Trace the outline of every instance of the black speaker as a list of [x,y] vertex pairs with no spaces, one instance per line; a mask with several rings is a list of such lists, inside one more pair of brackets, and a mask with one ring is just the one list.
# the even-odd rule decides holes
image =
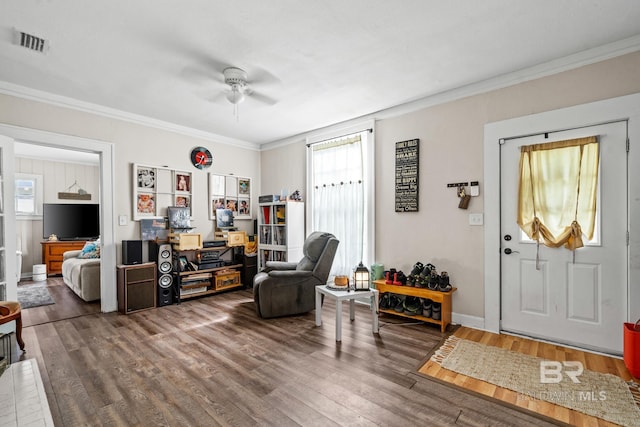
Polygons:
[[157,306],[159,307],[173,304],[174,289],[173,286],[173,266],[172,249],[170,244],[160,244],[156,242],[150,241],[148,250],[150,261],[156,262],[157,268]]
[[122,240],[122,264],[128,265],[141,264],[143,260],[142,251],[142,240]]

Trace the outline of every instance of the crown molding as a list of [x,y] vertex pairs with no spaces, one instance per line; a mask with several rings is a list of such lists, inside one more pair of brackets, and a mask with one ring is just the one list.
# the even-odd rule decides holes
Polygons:
[[162,130],[207,141],[229,145],[254,150],[259,150],[259,144],[220,135],[156,119],[103,106],[22,86],[0,80],[0,93],[19,98],[34,101],[96,115]]
[[623,55],[640,51],[640,35],[632,37],[580,52],[530,67],[438,93],[359,117],[326,127],[313,130],[261,145],[261,151],[269,150],[292,144],[297,143],[317,133],[330,133],[334,130],[365,120],[379,120],[391,118],[476,95],[486,93],[529,81],[549,76],[618,57]]

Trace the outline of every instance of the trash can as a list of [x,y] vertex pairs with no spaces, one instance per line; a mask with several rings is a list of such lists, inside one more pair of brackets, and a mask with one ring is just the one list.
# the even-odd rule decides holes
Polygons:
[[35,281],[43,281],[47,279],[46,269],[46,265],[44,264],[35,264],[37,265],[33,265],[32,274],[32,280]]
[[636,378],[640,378],[640,319],[635,324],[631,323],[624,323],[623,352],[623,357],[625,365],[631,374]]

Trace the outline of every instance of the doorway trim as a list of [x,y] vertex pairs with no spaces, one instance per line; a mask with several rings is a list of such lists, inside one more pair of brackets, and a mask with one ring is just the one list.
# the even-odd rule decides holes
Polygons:
[[501,329],[500,320],[501,294],[500,271],[501,252],[500,229],[500,139],[577,127],[587,126],[617,120],[628,120],[628,134],[630,141],[635,142],[634,149],[629,150],[628,165],[628,189],[627,200],[629,224],[628,276],[627,321],[640,319],[640,198],[629,196],[640,193],[640,93],[610,99],[487,124],[484,127],[484,174],[485,188],[484,197],[485,217],[484,240],[484,329],[498,334]]
[[101,251],[101,312],[111,312],[117,310],[116,265],[116,253],[114,219],[114,209],[115,205],[114,194],[114,144],[107,142],[27,128],[4,124],[0,124],[0,134],[18,141],[36,145],[47,146],[97,153],[100,157],[100,194],[99,199],[100,203]]

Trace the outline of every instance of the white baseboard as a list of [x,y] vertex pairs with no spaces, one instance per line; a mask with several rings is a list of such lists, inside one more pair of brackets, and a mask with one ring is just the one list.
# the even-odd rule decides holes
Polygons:
[[473,316],[452,312],[452,323],[476,329],[485,330],[485,325],[484,318],[482,317]]

